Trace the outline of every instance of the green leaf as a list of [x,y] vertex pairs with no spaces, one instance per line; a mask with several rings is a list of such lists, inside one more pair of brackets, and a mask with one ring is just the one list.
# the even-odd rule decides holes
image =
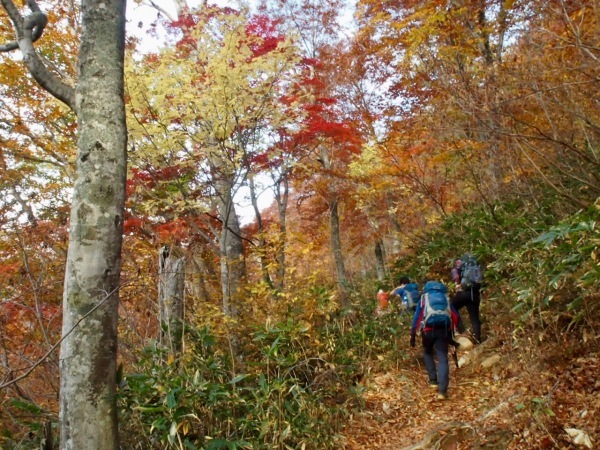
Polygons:
[[206,450],[218,450],[223,449],[228,447],[228,441],[225,439],[220,438],[218,439],[212,439],[207,443]]
[[10,402],[13,407],[32,413],[36,415],[37,415],[43,412],[43,410],[36,405],[30,402],[15,398],[13,398]]
[[558,234],[555,230],[544,233],[531,241],[533,243],[543,243],[545,248],[546,248],[550,247],[556,238],[557,238]]
[[242,374],[238,375],[231,380],[230,379],[229,384],[235,384],[249,376],[249,374]]
[[271,355],[275,350],[281,338],[281,335],[279,335],[272,344],[268,352],[269,355]]
[[171,409],[176,407],[178,402],[177,401],[176,395],[180,390],[180,388],[175,388],[170,391],[167,395],[166,399],[166,403],[167,407]]
[[167,420],[163,417],[157,419],[153,422],[151,426],[150,431],[152,433],[153,429],[162,430],[160,431],[166,430]]
[[133,408],[144,413],[161,412],[165,411],[165,407],[163,406],[145,406],[139,405]]

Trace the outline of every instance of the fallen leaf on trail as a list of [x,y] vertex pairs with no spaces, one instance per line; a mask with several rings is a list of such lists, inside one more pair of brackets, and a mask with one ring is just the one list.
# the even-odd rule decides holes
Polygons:
[[565,430],[569,436],[574,444],[581,445],[591,449],[593,446],[591,440],[588,435],[588,434],[581,430],[573,428],[565,428]]

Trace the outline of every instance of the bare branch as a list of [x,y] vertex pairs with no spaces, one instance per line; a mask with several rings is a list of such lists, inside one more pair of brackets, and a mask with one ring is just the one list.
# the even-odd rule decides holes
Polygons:
[[21,375],[5,383],[0,385],[0,390],[1,390],[14,384],[25,378],[31,374],[35,368],[42,364],[59,346],[80,324],[84,320],[88,317],[104,304],[121,286],[119,286],[111,292],[106,294],[105,298],[104,298],[88,312],[77,320],[73,326],[62,336],[60,340],[55,343],[42,357],[33,364]]
[[154,8],[160,13],[166,16],[169,21],[174,22],[178,19],[167,12],[165,9],[156,4],[154,1],[150,0],[150,5]]

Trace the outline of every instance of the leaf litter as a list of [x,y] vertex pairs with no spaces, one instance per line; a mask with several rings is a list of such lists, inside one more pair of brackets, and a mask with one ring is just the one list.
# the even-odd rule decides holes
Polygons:
[[[405,352],[407,356],[402,364],[385,372],[373,372],[363,381],[365,389],[364,408],[355,414],[343,431],[343,437],[340,447],[346,450],[378,449],[382,450],[471,449],[575,449],[600,448],[600,364],[598,358],[599,336],[589,339],[589,331],[575,332],[540,341],[523,337],[516,340],[508,324],[498,324],[490,332],[490,338],[469,352],[477,353],[466,365],[459,368],[451,365],[449,395],[448,400],[436,400],[437,391],[428,385],[426,373],[422,363],[420,348],[410,349],[407,340]],[[483,368],[480,363],[493,354],[500,356],[490,368]]]

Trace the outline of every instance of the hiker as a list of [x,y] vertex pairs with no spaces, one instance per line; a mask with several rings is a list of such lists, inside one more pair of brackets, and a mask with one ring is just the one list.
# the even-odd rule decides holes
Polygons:
[[[442,283],[437,281],[429,281],[424,285],[423,294],[417,305],[412,324],[410,342],[411,347],[415,347],[417,331],[421,333],[423,349],[423,358],[427,371],[430,385],[438,388],[438,399],[442,400],[447,398],[447,392],[449,384],[449,365],[448,361],[449,345],[453,344],[453,336],[458,320],[458,313],[451,305],[449,300],[446,286]],[[437,368],[435,360],[437,356]]]
[[480,301],[481,301],[480,292],[482,278],[481,269],[474,256],[466,253],[462,258],[455,261],[455,265],[451,272],[452,279],[456,285],[457,292],[451,300],[451,303],[458,313],[458,330],[460,334],[466,330],[460,314],[460,309],[466,307],[468,312],[473,332],[473,337],[477,345],[481,340]]
[[377,296],[377,306],[375,312],[375,317],[379,317],[389,312],[389,294],[382,289],[379,289]]
[[420,298],[420,294],[419,289],[417,283],[411,282],[407,276],[404,276],[399,279],[399,286],[390,291],[389,295],[397,296],[401,298],[402,309],[414,313],[416,309],[418,302]]

